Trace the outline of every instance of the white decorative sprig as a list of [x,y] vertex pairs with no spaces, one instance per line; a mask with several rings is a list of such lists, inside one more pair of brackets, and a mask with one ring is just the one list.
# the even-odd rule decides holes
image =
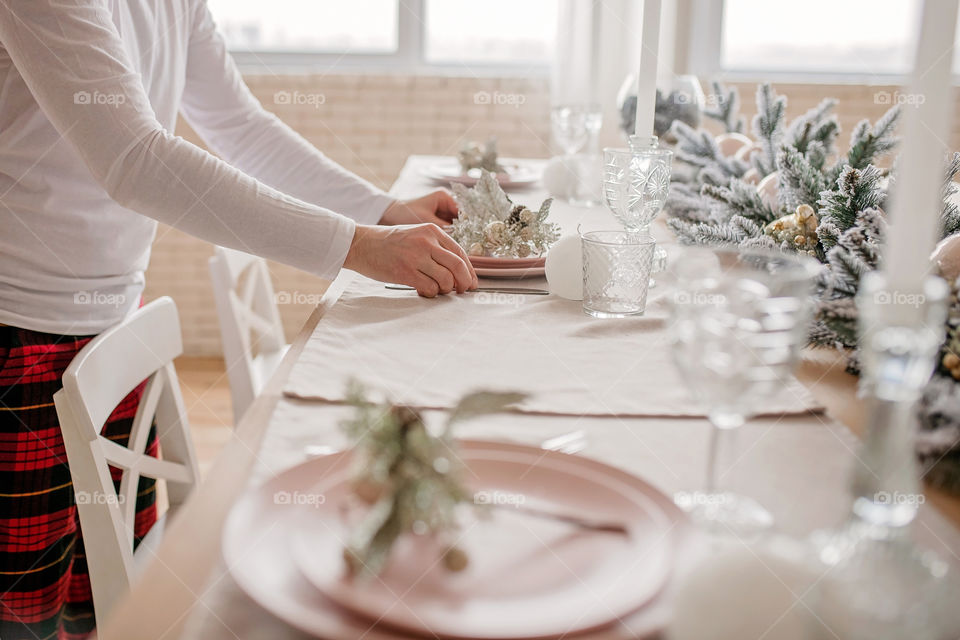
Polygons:
[[466,142],[458,154],[458,160],[460,164],[462,172],[465,174],[474,169],[481,169],[499,173],[504,172],[505,168],[498,162],[497,139],[491,137],[485,145],[477,142]]
[[453,196],[460,210],[458,218],[452,224],[451,235],[470,255],[509,258],[520,258],[543,255],[560,236],[560,229],[558,225],[547,220],[552,202],[552,197],[545,200],[536,212],[523,205],[514,205],[498,183],[493,173],[484,170],[476,185],[469,189],[460,184],[452,184]]

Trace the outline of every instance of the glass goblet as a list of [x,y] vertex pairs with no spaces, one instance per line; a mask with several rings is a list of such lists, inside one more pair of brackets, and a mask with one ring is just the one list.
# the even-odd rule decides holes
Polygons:
[[748,537],[773,525],[772,515],[754,499],[719,489],[719,460],[732,457],[731,435],[762,407],[762,402],[778,391],[791,376],[800,350],[805,343],[812,304],[810,297],[819,263],[812,259],[786,253],[701,247],[685,249],[672,266],[678,281],[673,300],[672,351],[676,366],[695,399],[703,406],[712,427],[708,457],[707,482],[704,490],[678,494],[677,504],[690,512],[694,519],[714,531]]
[[604,202],[629,234],[649,235],[651,223],[665,206],[670,184],[672,151],[653,145],[644,147],[638,146],[629,149],[613,148],[604,148],[603,193]]
[[564,154],[568,156],[575,154],[589,144],[591,138],[599,128],[602,118],[601,113],[598,108],[581,105],[559,105],[551,108],[551,125],[554,141]]

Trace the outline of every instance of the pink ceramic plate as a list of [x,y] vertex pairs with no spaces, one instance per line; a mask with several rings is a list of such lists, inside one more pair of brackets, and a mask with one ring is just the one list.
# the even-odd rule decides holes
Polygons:
[[545,275],[545,266],[534,267],[503,268],[475,267],[475,271],[479,277],[492,278],[504,278],[517,279],[535,277],[541,277]]
[[[332,601],[375,622],[413,633],[451,638],[490,639],[555,637],[605,626],[641,607],[658,593],[669,574],[673,559],[673,542],[669,536],[670,520],[649,497],[595,468],[582,468],[575,459],[544,458],[542,450],[510,452],[464,450],[462,458],[467,467],[465,478],[479,500],[509,505],[491,509],[486,518],[475,518],[468,508],[456,544],[467,552],[470,562],[463,572],[450,572],[440,563],[441,546],[430,538],[401,537],[382,574],[371,580],[357,580],[344,576],[343,547],[350,534],[349,518],[341,515],[350,503],[349,472],[334,475],[311,490],[326,499],[314,509],[305,510],[293,540],[293,556],[306,577]],[[583,530],[569,524],[524,513],[519,501],[544,510],[621,522],[629,527],[629,535]]]
[[[474,169],[464,174],[458,162],[453,160],[447,163],[437,164],[424,168],[423,174],[432,180],[444,183],[459,183],[469,187],[475,185],[479,179],[481,174],[479,169]],[[504,162],[505,171],[495,175],[502,188],[528,186],[537,182],[541,176],[540,172],[515,162]]]
[[526,258],[502,258],[483,256],[469,256],[471,264],[476,268],[518,268],[541,267],[545,266],[545,256]]
[[[290,544],[303,510],[313,508],[308,505],[297,504],[307,488],[342,473],[349,468],[350,456],[346,452],[314,459],[287,470],[239,499],[232,509],[223,531],[223,555],[233,579],[252,599],[282,620],[307,633],[331,640],[396,640],[400,636],[336,606],[306,580],[298,568]],[[677,543],[676,558],[694,556],[701,544],[687,518],[667,496],[637,477],[584,457],[544,451],[533,447],[506,443],[463,441],[460,446],[464,452],[486,452],[490,455],[519,453],[544,460],[569,460],[587,474],[592,470],[599,475],[621,483],[627,491],[641,494],[657,505],[670,522],[670,538]],[[604,638],[642,638],[658,632],[669,618],[669,605],[662,595],[604,633]],[[589,609],[592,601],[584,600],[580,608]],[[551,612],[539,612],[537,616],[549,616]],[[636,563],[638,558],[630,558],[630,564]]]

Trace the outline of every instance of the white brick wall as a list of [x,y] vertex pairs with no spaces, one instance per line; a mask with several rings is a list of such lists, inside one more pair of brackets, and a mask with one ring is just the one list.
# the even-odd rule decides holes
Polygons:
[[[250,76],[246,81],[263,104],[332,158],[383,188],[389,188],[409,154],[453,154],[465,139],[483,140],[497,134],[503,155],[526,157],[549,157],[549,88],[546,79],[463,78],[379,75],[351,75],[297,76]],[[208,244],[164,226],[159,230],[147,276],[147,299],[171,294],[180,306],[186,353],[193,355],[219,354],[219,334],[205,261],[213,251]],[[893,92],[896,88],[847,85],[777,85],[777,90],[789,97],[788,116],[797,115],[818,103],[825,95],[840,98],[841,144],[846,145],[853,125],[865,116],[874,121],[887,107],[874,101],[877,91]],[[308,295],[321,293],[327,284],[283,265],[270,265],[276,290]],[[292,338],[313,307],[308,304],[290,304],[281,308],[288,340]],[[275,99],[277,92],[323,95],[323,103],[316,107],[311,104],[280,104]],[[754,85],[741,85],[742,111],[750,118],[754,112]],[[494,104],[496,95],[522,96],[522,105]],[[954,123],[953,147],[960,148],[960,117]],[[198,144],[198,137],[184,125],[177,132]],[[492,96],[491,104],[476,104],[477,92]],[[618,136],[610,126],[604,140],[614,144]]]

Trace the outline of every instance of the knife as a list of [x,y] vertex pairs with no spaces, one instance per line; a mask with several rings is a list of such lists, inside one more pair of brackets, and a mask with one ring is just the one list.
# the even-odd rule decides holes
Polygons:
[[[504,287],[480,287],[473,290],[468,290],[467,293],[479,292],[490,293],[514,294],[527,295],[549,295],[548,291],[541,289],[518,288]],[[392,290],[415,291],[415,287],[399,284],[386,284],[385,287]]]

